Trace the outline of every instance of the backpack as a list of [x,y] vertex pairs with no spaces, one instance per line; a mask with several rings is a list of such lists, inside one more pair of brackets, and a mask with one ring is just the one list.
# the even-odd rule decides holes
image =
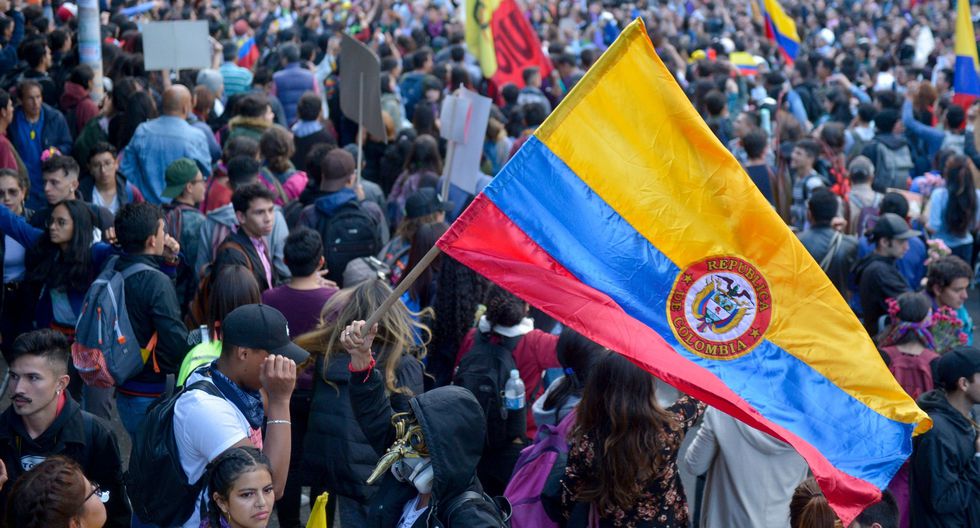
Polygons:
[[194,483],[189,482],[181,464],[174,431],[174,417],[176,403],[183,394],[192,390],[200,390],[213,396],[223,397],[218,389],[210,382],[202,380],[192,384],[176,394],[170,392],[155,401],[149,408],[141,426],[141,434],[133,445],[129,468],[125,478],[127,493],[132,505],[134,515],[144,522],[159,526],[179,526],[190,517],[193,512],[207,476],[208,470]]
[[463,519],[459,520],[463,522],[454,523],[453,519],[459,509],[468,503],[476,503],[486,511],[493,511],[497,517],[496,528],[511,528],[511,505],[505,497],[491,497],[487,494],[470,490],[466,490],[448,502],[446,507],[436,515],[437,525],[443,528],[454,528],[461,527],[468,523]]
[[864,236],[871,231],[876,223],[879,216],[879,208],[882,197],[881,194],[876,193],[875,198],[870,205],[863,204],[853,193],[850,197],[849,208],[853,207],[858,209],[858,216],[855,225],[851,227],[852,233],[860,237]]
[[[197,286],[196,292],[190,304],[185,322],[188,328],[196,328],[209,322],[207,316],[210,310],[210,299],[215,275],[214,258],[211,263],[207,266]],[[223,249],[231,249],[240,252],[245,258],[246,268],[253,273],[253,264],[244,248],[236,242],[228,240],[218,245],[215,251],[215,255],[219,254]]]
[[378,232],[378,223],[357,201],[350,201],[341,205],[328,216],[317,209],[317,230],[322,237],[328,272],[327,278],[342,286],[343,274],[349,262],[357,258],[376,255],[382,249]]
[[889,188],[908,189],[908,180],[914,167],[910,148],[907,145],[899,149],[895,150],[889,148],[880,142],[875,146],[876,157],[874,161],[875,169],[875,178],[872,185],[876,191],[885,192]]
[[[75,327],[75,340],[72,346],[72,360],[80,376],[87,385],[104,388],[118,386],[141,372],[148,358],[144,356],[131,324],[125,300],[125,280],[134,274],[145,271],[161,272],[146,264],[137,263],[122,271],[115,270],[119,256],[113,256],[90,287],[84,298],[81,313]],[[156,369],[155,349],[156,333],[146,348],[151,351]]]
[[519,412],[509,412],[505,405],[504,390],[511,371],[517,367],[512,354],[521,337],[500,337],[499,342],[491,341],[489,333],[477,332],[471,349],[462,359],[454,376],[453,384],[467,389],[474,395],[481,406],[487,421],[486,447],[490,451],[499,449],[511,443],[514,438],[525,436],[527,424],[526,410]]
[[548,482],[561,478],[564,474],[569,446],[566,438],[575,421],[575,412],[566,415],[558,425],[542,424],[538,426],[538,434],[533,444],[523,449],[515,465],[513,474],[504,494],[512,506],[512,524],[514,528],[557,528],[558,524],[551,520],[541,503],[541,496]]

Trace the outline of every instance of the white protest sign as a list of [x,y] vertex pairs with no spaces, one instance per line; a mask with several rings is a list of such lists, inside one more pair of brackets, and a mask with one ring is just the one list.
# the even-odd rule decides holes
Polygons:
[[459,143],[465,143],[466,139],[467,127],[471,118],[472,107],[469,100],[460,96],[454,95],[449,95],[443,101],[440,112],[441,128],[440,135],[447,140]]
[[441,126],[444,131],[443,136],[452,141],[455,147],[447,168],[446,174],[454,185],[471,194],[476,194],[476,187],[480,172],[479,168],[492,100],[467,89],[459,89],[458,102],[452,103],[451,116],[441,116]]
[[165,22],[153,22],[142,25],[144,56],[144,66],[147,71],[161,70],[204,69],[211,67],[212,62],[207,21],[169,21]]

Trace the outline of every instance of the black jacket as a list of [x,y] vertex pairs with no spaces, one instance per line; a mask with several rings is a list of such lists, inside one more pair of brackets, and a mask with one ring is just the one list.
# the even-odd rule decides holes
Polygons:
[[163,391],[159,388],[165,381],[165,374],[177,373],[188,350],[187,331],[181,319],[179,303],[171,276],[175,273],[172,267],[164,266],[162,257],[146,255],[131,255],[125,254],[120,256],[117,266],[120,272],[137,263],[141,263],[160,269],[160,273],[148,271],[139,272],[126,279],[125,286],[127,312],[141,348],[145,348],[153,335],[157,332],[156,364],[161,372],[155,372],[154,359],[150,358],[139,375],[125,383],[120,390],[133,394],[155,394]]
[[126,528],[130,526],[131,511],[124,491],[122,463],[117,441],[110,426],[101,419],[82,410],[78,403],[66,394],[66,401],[63,409],[49,428],[35,439],[31,439],[20,417],[9,406],[0,417],[0,457],[6,466],[9,480],[0,493],[0,519],[4,515],[8,495],[13,482],[23,473],[52,455],[63,455],[77,462],[87,478],[109,492],[109,501],[106,505],[108,518],[106,526],[113,528]]
[[[310,478],[310,483],[323,486],[329,492],[366,503],[376,490],[365,483],[377,463],[379,456],[362,431],[350,403],[350,356],[342,353],[334,355],[324,374],[321,359],[316,362],[313,395],[310,411],[309,425],[304,441],[303,466]],[[422,366],[416,359],[403,355],[396,371],[397,384],[407,388],[417,395],[423,391]],[[408,397],[394,392],[391,396],[391,405],[398,412],[409,410]]]
[[977,433],[967,418],[950,405],[943,390],[937,389],[921,395],[917,403],[933,420],[933,429],[914,439],[910,485],[912,526],[919,528],[963,528],[980,526],[980,457],[975,456],[974,444]]
[[[481,406],[468,390],[448,385],[420,395],[410,400],[411,409],[421,426],[434,468],[434,482],[429,510],[414,524],[413,528],[441,527],[450,528],[496,528],[500,525],[496,511],[486,501],[467,501],[458,508],[451,519],[442,519],[439,510],[465,491],[482,492],[482,488],[476,476],[476,468],[482,454],[486,433],[486,423]],[[394,432],[390,420],[394,412],[385,391],[381,375],[375,368],[366,379],[353,376],[350,388],[351,405],[361,427],[379,458],[394,441]],[[412,484],[400,482],[388,471],[377,485],[378,489],[369,504],[368,527],[373,528],[392,528],[397,525],[405,504],[419,494]]]
[[857,282],[863,313],[864,326],[872,337],[878,334],[878,319],[887,313],[886,298],[895,298],[909,289],[907,282],[898,269],[894,258],[881,256],[873,253],[856,262],[853,274]]
[[[242,228],[236,232],[229,234],[221,244],[214,260],[214,273],[217,274],[224,266],[239,265],[247,268],[252,271],[260,290],[264,291],[279,284],[279,276],[275,266],[271,265],[273,260],[271,254],[266,255],[271,267],[271,273],[273,284],[268,283],[262,262],[253,244]],[[241,247],[245,251],[245,256],[239,250],[225,246],[229,242],[233,242]]]

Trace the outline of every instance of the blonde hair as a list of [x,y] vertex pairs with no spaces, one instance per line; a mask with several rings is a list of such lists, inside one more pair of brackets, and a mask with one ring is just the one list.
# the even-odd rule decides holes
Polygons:
[[[373,279],[340,291],[331,297],[321,311],[320,320],[315,329],[298,337],[295,341],[298,346],[310,352],[311,356],[305,366],[319,358],[323,358],[321,375],[326,383],[334,385],[326,379],[325,374],[333,354],[347,354],[340,342],[340,336],[346,326],[356,320],[366,320],[374,313],[392,291],[384,281]],[[377,368],[382,372],[387,390],[393,393],[412,395],[409,389],[397,386],[396,372],[403,353],[408,352],[416,361],[425,357],[425,347],[431,337],[430,328],[414,319],[422,315],[411,312],[402,302],[396,302],[383,316],[378,325],[378,333],[374,341],[373,350],[377,363]],[[431,308],[422,312],[430,316]]]

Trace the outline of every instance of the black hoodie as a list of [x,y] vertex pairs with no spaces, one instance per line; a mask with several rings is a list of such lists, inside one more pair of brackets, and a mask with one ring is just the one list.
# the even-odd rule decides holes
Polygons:
[[857,282],[863,313],[863,320],[865,328],[871,336],[878,335],[878,319],[887,313],[886,299],[895,298],[909,289],[908,284],[897,267],[897,260],[892,257],[887,257],[872,253],[857,262],[852,272]]
[[933,429],[915,439],[911,470],[910,492],[911,498],[911,525],[917,528],[970,528],[980,527],[980,458],[975,453],[975,441],[977,433],[970,421],[949,403],[944,390],[937,389],[921,395],[917,403],[933,419]]
[[[466,490],[482,494],[482,488],[476,476],[476,468],[482,454],[486,432],[486,422],[482,409],[472,393],[460,387],[446,386],[417,396],[409,402],[420,425],[433,463],[434,477],[431,501],[428,509],[412,528],[440,527],[451,528],[497,528],[500,524],[495,509],[485,501],[467,501],[454,512],[452,519],[442,519],[438,511]],[[363,431],[380,458],[395,439],[391,421],[392,412],[380,374],[375,368],[365,380],[354,373],[351,377],[351,404]],[[395,528],[401,516],[405,505],[419,494],[411,483],[400,482],[388,471],[378,485],[378,490],[369,503],[368,527],[373,528]]]
[[0,494],[0,519],[4,516],[9,490],[20,475],[50,456],[63,455],[78,463],[87,478],[109,492],[109,500],[107,504],[107,528],[126,528],[130,526],[131,512],[122,481],[122,463],[116,439],[109,425],[100,419],[82,410],[78,403],[66,395],[64,407],[49,428],[36,438],[32,439],[26,430],[22,419],[9,406],[0,417],[0,456],[7,469],[9,481]]

